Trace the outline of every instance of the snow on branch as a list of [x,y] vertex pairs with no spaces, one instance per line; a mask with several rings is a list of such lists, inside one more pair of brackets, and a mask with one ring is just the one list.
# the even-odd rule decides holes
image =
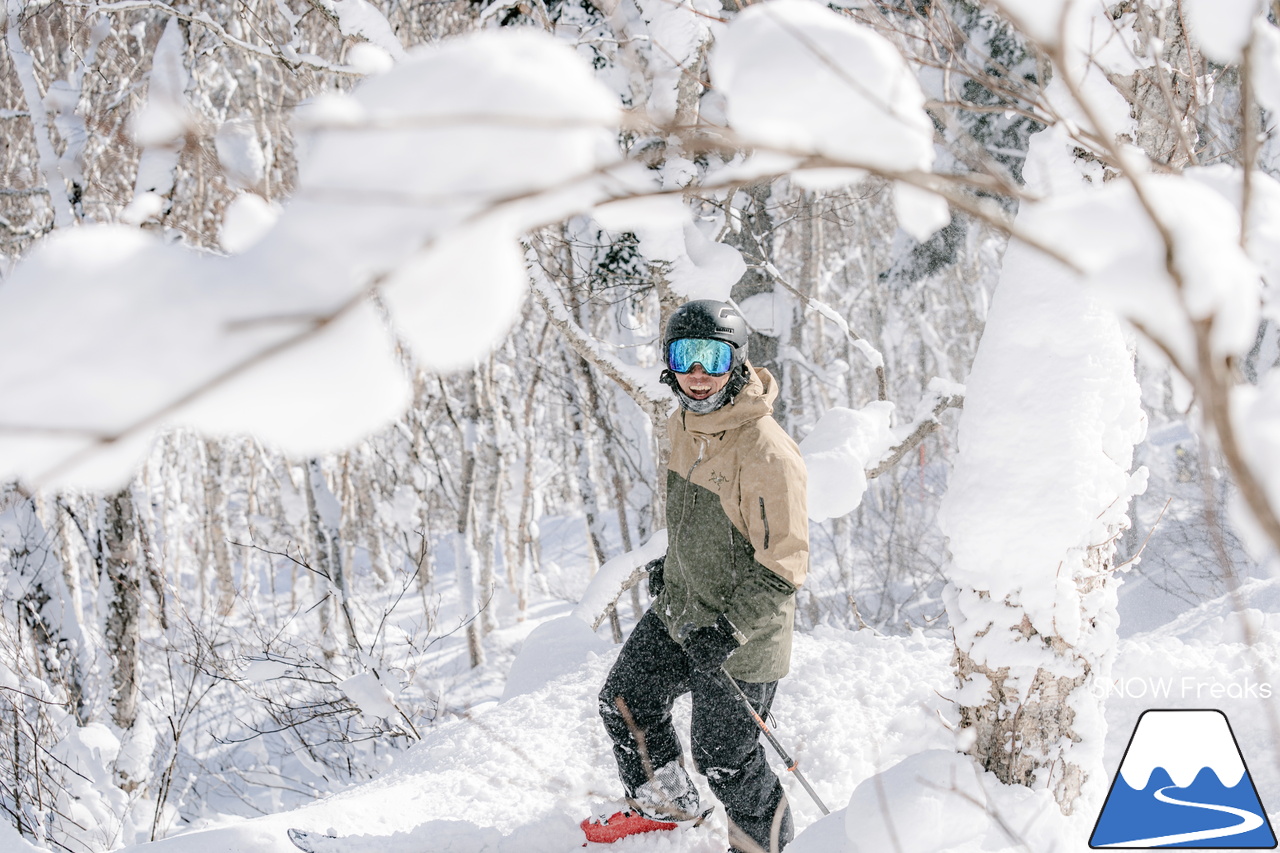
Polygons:
[[641,371],[624,363],[606,351],[598,340],[578,325],[547,273],[534,247],[526,240],[525,260],[532,287],[532,293],[552,323],[579,356],[594,366],[616,383],[651,417],[665,417],[671,405],[671,397],[665,386],[657,385],[648,374],[653,371]]
[[588,623],[594,631],[603,623],[609,609],[617,600],[621,594],[645,576],[645,566],[651,561],[663,556],[667,549],[667,530],[663,529],[658,531],[641,547],[614,557],[601,566],[573,611],[574,616]]
[[[1275,417],[1254,403],[1255,391],[1238,383],[1234,363],[1252,348],[1267,299],[1260,273],[1271,270],[1276,252],[1274,207],[1280,186],[1257,167],[1259,148],[1254,130],[1259,108],[1271,106],[1278,59],[1260,48],[1280,43],[1280,34],[1255,3],[1224,9],[1221,4],[1190,4],[1192,29],[1178,37],[1177,49],[1241,65],[1239,125],[1242,168],[1225,164],[1196,168],[1197,152],[1188,152],[1178,114],[1141,104],[1137,92],[1124,90],[1111,80],[1155,66],[1157,96],[1166,98],[1161,77],[1171,69],[1163,32],[1150,29],[1160,16],[1134,16],[1124,24],[1085,4],[1002,1],[994,4],[1038,46],[1055,66],[1055,84],[1047,89],[1057,122],[1042,135],[1055,141],[1057,152],[1044,160],[1054,196],[1021,217],[1026,229],[1060,246],[1089,246],[1080,259],[1077,282],[1095,290],[1192,385],[1254,522],[1277,550],[1280,546],[1280,479],[1252,460],[1268,458],[1271,450],[1261,436],[1269,432]],[[1100,189],[1057,183],[1074,169],[1064,151],[1087,150],[1111,172]],[[1157,169],[1150,152],[1137,148],[1131,141],[1161,135],[1173,140],[1174,150]],[[1140,56],[1129,46],[1146,42],[1148,50]]]
[[346,37],[373,44],[385,51],[397,62],[405,58],[405,51],[384,14],[366,0],[307,0],[308,4],[324,17]]
[[[877,380],[877,400],[888,401],[888,386],[883,355],[871,344],[851,329],[847,320],[833,308],[822,301],[805,294],[785,279],[777,268],[771,262],[763,261],[765,269],[772,279],[798,298],[807,306],[835,324],[848,339],[854,348],[863,355],[874,370]],[[756,244],[759,248],[759,238]]]
[[[455,369],[486,353],[516,321],[532,274],[534,295],[576,350],[622,386],[656,425],[671,404],[664,391],[594,344],[518,246],[519,234],[614,199],[655,194],[617,150],[617,129],[627,124],[617,99],[566,42],[532,29],[483,31],[418,50],[385,74],[314,107],[310,155],[300,171],[298,195],[259,242],[232,258],[204,258],[123,229],[65,229],[21,262],[0,294],[0,393],[24,399],[25,425],[9,424],[0,447],[0,473],[45,480],[83,477],[97,486],[117,481],[143,453],[150,429],[172,421],[215,433],[252,432],[291,452],[306,453],[350,443],[400,414],[410,394],[382,318],[367,298],[372,291],[384,300],[397,333],[426,369]],[[726,97],[732,129],[714,143],[774,155],[770,163],[709,174],[706,188],[740,185],[769,173],[815,178],[873,173],[938,194],[1007,225],[980,200],[965,200],[958,179],[932,177],[933,127],[923,111],[923,95],[895,47],[864,28],[814,4],[784,1],[747,9],[730,24],[709,65],[715,87]],[[204,14],[189,14],[157,0],[125,0],[96,8],[101,11],[156,10],[210,29],[228,44],[285,62],[345,73],[343,68],[299,55],[293,45],[264,47],[241,40]],[[12,355],[39,347],[64,355],[38,362]],[[758,46],[784,44],[769,63],[757,62]],[[875,366],[880,354],[854,341]],[[33,339],[59,329],[55,341]],[[888,396],[880,367],[880,398]]]
[[299,53],[293,44],[263,46],[245,40],[231,34],[224,25],[214,20],[206,13],[193,13],[182,11],[175,7],[157,0],[119,0],[119,2],[104,4],[76,4],[104,13],[117,13],[141,10],[158,11],[173,17],[205,28],[222,40],[227,46],[247,51],[256,55],[275,60],[291,69],[306,67],[315,70],[347,76],[362,77],[366,72],[356,68],[327,61],[312,54]]
[[896,431],[904,437],[883,454],[875,465],[867,468],[866,475],[870,480],[887,472],[907,454],[919,445],[928,435],[941,426],[940,415],[949,408],[963,408],[965,386],[936,377],[929,382],[928,394],[921,402],[919,408],[920,412],[912,423]]
[[918,407],[920,413],[911,424],[896,428],[891,426],[894,404],[878,399],[857,410],[841,407],[830,408],[799,444],[809,472],[808,501],[810,520],[820,521],[845,515],[859,506],[871,479],[882,475],[900,461],[940,425],[939,418],[945,409],[963,406],[964,386],[935,377],[929,384],[926,395]]
[[[22,401],[25,424],[0,426],[0,474],[44,486],[59,482],[110,488],[131,472],[156,426],[182,422],[213,434],[251,432],[291,453],[306,454],[350,444],[401,414],[411,394],[383,318],[367,297],[378,291],[418,362],[428,369],[455,369],[486,353],[517,318],[528,289],[516,235],[594,202],[602,191],[596,178],[618,159],[609,126],[617,127],[618,104],[568,46],[540,32],[502,30],[449,40],[365,82],[347,102],[356,113],[397,129],[339,126],[316,132],[296,196],[270,232],[240,256],[210,258],[119,225],[60,229],[20,263],[0,293],[0,390]],[[479,102],[492,114],[530,118],[522,128],[518,121],[433,128],[432,120],[473,112]],[[349,189],[371,197],[354,217],[348,200],[325,195]],[[509,156],[512,149],[543,151],[539,158]],[[56,354],[38,361],[20,355],[37,350]]]

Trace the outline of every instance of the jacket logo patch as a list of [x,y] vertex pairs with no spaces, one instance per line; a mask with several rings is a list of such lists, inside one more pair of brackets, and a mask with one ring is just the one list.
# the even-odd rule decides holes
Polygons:
[[709,477],[709,481],[718,488],[722,486],[729,479],[719,472],[713,472]]

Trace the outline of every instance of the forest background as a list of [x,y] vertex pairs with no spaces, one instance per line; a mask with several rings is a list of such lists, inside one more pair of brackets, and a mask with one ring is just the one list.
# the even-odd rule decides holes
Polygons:
[[[1020,639],[1044,635],[1046,654],[1086,661],[1052,689],[1095,696],[1114,637],[1152,628],[1267,571],[1277,540],[1268,376],[1280,353],[1269,297],[1280,232],[1280,151],[1269,123],[1280,104],[1280,31],[1270,4],[1170,2],[972,4],[964,1],[779,3],[777,20],[726,3],[208,2],[8,2],[0,67],[4,186],[0,190],[0,400],[0,579],[0,807],[19,834],[50,849],[101,850],[159,837],[218,815],[277,811],[378,773],[431,728],[498,698],[514,651],[533,626],[579,602],[596,570],[648,543],[662,526],[661,461],[670,394],[658,382],[657,338],[666,314],[687,297],[732,298],[752,324],[751,360],[780,379],[776,418],[817,463],[811,580],[799,591],[798,625],[956,636],[958,697],[984,765],[1026,785],[1066,759],[1088,720],[1020,719],[1046,745],[1037,759],[997,754],[1012,705],[1033,706],[1053,665],[981,651],[980,639],[1004,618]],[[1031,592],[982,545],[965,545],[961,510],[939,511],[957,474],[963,417],[1054,437],[1034,399],[1067,401],[1094,380],[1106,386],[1066,420],[1109,425],[1095,447],[1126,475],[1117,486],[1058,449],[1009,463],[1055,489],[1086,483],[1085,514],[1106,524],[1064,540],[1081,628],[1045,630]],[[1089,376],[1027,368],[1029,390],[994,380],[967,394],[1011,234],[1057,270],[1042,277],[1048,290],[1130,282],[1128,295],[1008,321],[1032,339],[1064,327],[1123,351]],[[592,616],[616,640],[648,603],[634,584]],[[1005,505],[979,533],[1022,545],[1039,534]],[[1015,507],[1027,500],[997,463],[972,463],[962,482],[987,479]],[[1067,811],[1089,776],[1065,771],[1049,785]],[[1009,614],[975,617],[971,601],[993,593]],[[1024,175],[1035,135],[1057,146]],[[1103,206],[1070,208],[1088,184]],[[1062,226],[1071,211],[1090,219],[1096,231]]]

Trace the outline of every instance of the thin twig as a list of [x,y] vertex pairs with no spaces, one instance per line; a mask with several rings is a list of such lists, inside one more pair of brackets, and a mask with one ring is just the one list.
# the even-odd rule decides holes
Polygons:
[[1131,564],[1139,560],[1144,551],[1159,525],[1165,513],[1171,504],[1173,498],[1170,497],[1162,508],[1156,520],[1153,524],[1142,544],[1134,555],[1127,560],[1113,567],[1113,571],[1118,571]]

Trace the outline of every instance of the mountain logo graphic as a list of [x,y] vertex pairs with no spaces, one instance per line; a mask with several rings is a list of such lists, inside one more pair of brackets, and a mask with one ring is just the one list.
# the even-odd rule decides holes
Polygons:
[[1185,847],[1189,848],[1274,849],[1278,842],[1225,714],[1217,710],[1147,710],[1140,716],[1090,839],[1090,849]]

